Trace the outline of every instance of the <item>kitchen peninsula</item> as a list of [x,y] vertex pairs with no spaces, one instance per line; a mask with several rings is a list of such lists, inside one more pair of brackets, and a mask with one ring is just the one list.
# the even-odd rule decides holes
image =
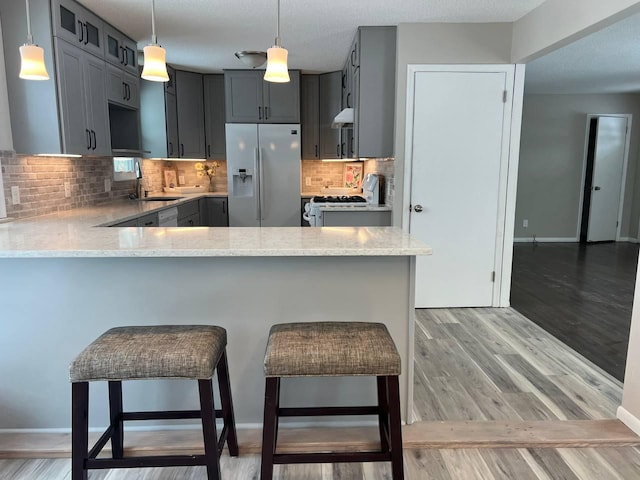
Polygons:
[[[165,324],[216,324],[227,328],[229,361],[236,416],[239,426],[255,426],[262,421],[263,376],[262,363],[269,328],[276,323],[299,321],[372,321],[387,324],[402,357],[401,393],[404,419],[409,422],[412,388],[414,256],[432,253],[430,248],[393,227],[327,228],[108,228],[94,226],[117,221],[111,207],[94,206],[0,225],[0,301],[3,319],[0,340],[0,429],[69,429],[70,391],[67,365],[80,350],[105,330],[114,326]],[[287,403],[315,405],[369,403],[375,396],[375,383],[359,378],[333,378],[329,379],[297,379],[282,383]],[[188,383],[176,386],[176,382],[151,381],[125,385],[125,409],[186,409],[197,403],[197,391]],[[96,385],[92,390],[90,424],[95,427],[107,424],[106,389]]]

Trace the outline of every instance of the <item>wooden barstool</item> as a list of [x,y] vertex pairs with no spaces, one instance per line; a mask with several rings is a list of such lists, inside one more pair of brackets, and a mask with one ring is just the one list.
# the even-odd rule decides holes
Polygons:
[[[86,480],[88,469],[126,468],[203,465],[207,467],[207,479],[220,480],[219,457],[226,441],[231,456],[238,456],[238,449],[226,353],[226,330],[220,327],[201,325],[180,325],[176,326],[138,326],[113,328],[102,335],[77,356],[70,366],[70,379],[72,383],[72,480]],[[202,419],[205,455],[172,455],[137,457],[125,457],[123,453],[124,440],[123,421],[140,420],[194,419]],[[199,381],[200,410],[174,411],[123,412],[122,381],[145,379],[191,379]],[[88,424],[89,384],[93,381],[109,381],[110,425],[90,451],[88,449]],[[213,372],[217,371],[222,408],[215,411],[212,382]],[[112,448],[112,458],[96,458],[110,439]],[[223,418],[224,425],[219,439],[216,430],[215,418]]]
[[[261,475],[262,480],[272,480],[274,464],[361,462],[391,461],[393,480],[404,479],[403,466],[399,387],[399,376],[401,372],[401,360],[394,343],[385,325],[374,323],[345,322],[282,323],[271,327],[264,362],[266,380]],[[378,418],[381,450],[370,452],[304,453],[287,454],[276,453],[279,418],[295,416],[324,416],[329,415],[376,415]],[[376,376],[378,399],[376,406],[294,408],[280,408],[279,403],[281,377]]]

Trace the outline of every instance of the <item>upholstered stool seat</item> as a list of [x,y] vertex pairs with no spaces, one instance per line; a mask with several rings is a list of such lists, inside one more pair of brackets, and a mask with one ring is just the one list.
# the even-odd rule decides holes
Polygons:
[[[205,325],[163,325],[149,326],[117,327],[107,331],[81,352],[70,365],[70,379],[72,383],[72,480],[86,480],[89,469],[203,465],[207,467],[207,478],[220,479],[219,457],[226,442],[231,456],[238,456],[238,449],[226,354],[227,332],[221,327]],[[177,455],[134,457],[124,457],[124,421],[137,420],[198,419],[202,421],[205,455]],[[199,381],[200,410],[177,411],[123,412],[122,381],[149,379],[190,379]],[[110,425],[92,449],[88,451],[88,423],[89,383],[93,381],[108,381],[109,391]],[[215,410],[213,395],[212,377],[217,372],[222,409]],[[112,458],[96,458],[108,441],[112,443]],[[216,417],[223,419],[223,430],[218,438],[215,421]]]
[[[313,322],[280,324],[271,328],[264,358],[264,372],[266,378],[261,480],[272,480],[274,464],[299,463],[368,462],[391,461],[393,480],[403,479],[402,441],[400,420],[399,377],[401,373],[401,359],[394,343],[385,325],[376,323],[354,322]],[[279,417],[322,416],[329,415],[374,415],[378,417],[381,447],[378,452],[302,453],[276,454]],[[378,402],[376,406],[289,408],[280,408],[280,384],[282,377],[373,376],[377,378]]]

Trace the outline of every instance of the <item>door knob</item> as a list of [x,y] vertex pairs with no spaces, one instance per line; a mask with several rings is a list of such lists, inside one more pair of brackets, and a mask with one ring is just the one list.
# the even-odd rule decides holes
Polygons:
[[594,190],[597,191],[601,190],[601,187],[597,186],[596,187],[595,185]]
[[415,205],[413,208],[414,212],[419,213],[423,211],[423,207],[420,205]]

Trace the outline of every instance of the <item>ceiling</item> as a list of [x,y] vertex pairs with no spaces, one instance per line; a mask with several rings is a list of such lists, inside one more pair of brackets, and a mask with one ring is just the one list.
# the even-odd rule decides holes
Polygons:
[[[489,22],[513,22],[541,4],[545,0],[281,0],[281,31],[282,45],[289,50],[289,67],[307,72],[323,72],[341,69],[358,26],[381,25],[395,25],[403,23],[464,22],[482,23]],[[276,30],[276,0],[155,0],[158,43],[167,49],[167,62],[182,68],[205,72],[215,72],[227,68],[243,68],[243,64],[235,58],[234,52],[242,50],[265,50],[273,44]],[[151,0],[78,0],[85,6],[138,42],[140,48],[149,43],[151,32],[150,18]]]
[[640,14],[636,14],[621,21],[529,63],[526,68],[526,94],[565,94],[620,93],[640,92]]

